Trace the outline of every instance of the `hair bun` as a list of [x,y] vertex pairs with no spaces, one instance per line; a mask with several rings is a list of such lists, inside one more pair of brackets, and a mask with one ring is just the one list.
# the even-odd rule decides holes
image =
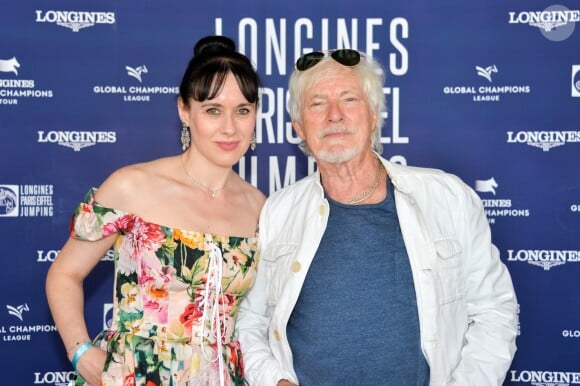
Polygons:
[[202,38],[197,42],[194,48],[194,56],[223,52],[224,51],[231,51],[236,52],[236,47],[234,41],[228,37],[216,35],[211,35]]

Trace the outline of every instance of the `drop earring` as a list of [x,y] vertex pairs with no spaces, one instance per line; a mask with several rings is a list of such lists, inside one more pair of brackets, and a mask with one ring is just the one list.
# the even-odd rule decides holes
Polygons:
[[191,140],[189,129],[189,128],[185,122],[182,122],[181,141],[182,146],[182,150],[185,151],[189,148]]
[[250,143],[250,147],[252,151],[254,151],[256,147],[256,136],[255,132],[254,132],[251,139]]

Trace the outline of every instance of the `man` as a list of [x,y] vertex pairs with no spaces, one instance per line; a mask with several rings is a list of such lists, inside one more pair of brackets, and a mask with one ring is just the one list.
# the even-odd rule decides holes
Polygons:
[[241,306],[238,327],[249,385],[462,385],[501,385],[514,356],[517,319],[515,294],[509,273],[501,262],[497,248],[492,244],[489,226],[480,201],[476,194],[457,177],[438,170],[403,166],[381,159],[380,130],[384,108],[383,73],[378,63],[354,50],[342,49],[328,52],[313,52],[299,58],[291,78],[289,109],[295,130],[303,141],[303,149],[317,161],[317,172],[271,195],[264,206],[260,219],[260,258],[256,283]]

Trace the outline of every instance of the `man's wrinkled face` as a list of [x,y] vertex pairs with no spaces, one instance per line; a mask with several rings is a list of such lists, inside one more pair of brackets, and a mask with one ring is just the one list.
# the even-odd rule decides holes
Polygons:
[[377,118],[371,110],[367,96],[358,77],[352,68],[329,61],[309,71],[317,71],[315,79],[302,95],[301,114],[301,122],[293,122],[296,132],[307,144],[317,162],[339,163],[348,161],[370,146],[370,136]]

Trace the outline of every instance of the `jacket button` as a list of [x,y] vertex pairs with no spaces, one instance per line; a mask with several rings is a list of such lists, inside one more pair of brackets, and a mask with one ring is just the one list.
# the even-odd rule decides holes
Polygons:
[[276,330],[278,329],[274,330],[274,336],[277,341],[280,341],[280,334],[278,330]]
[[325,216],[327,212],[327,206],[325,204],[321,204],[319,207],[318,211],[321,216]]
[[301,266],[300,262],[296,261],[294,261],[291,265],[291,270],[295,273],[299,272],[301,270]]

